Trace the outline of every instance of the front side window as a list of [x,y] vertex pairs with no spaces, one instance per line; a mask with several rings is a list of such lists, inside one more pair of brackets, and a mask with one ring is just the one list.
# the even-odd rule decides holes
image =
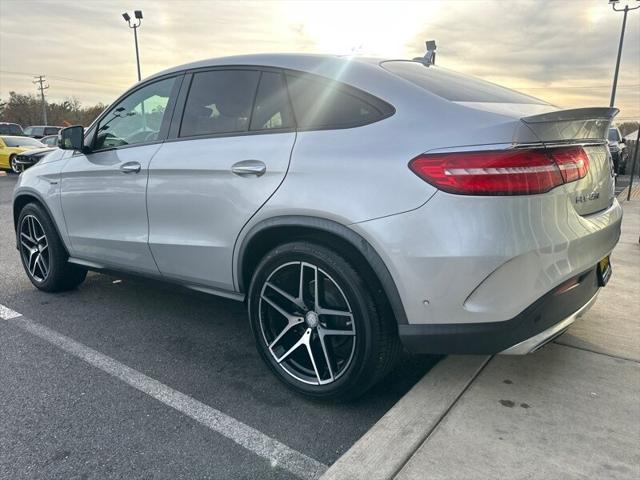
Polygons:
[[44,131],[44,135],[54,135],[58,133],[60,129],[57,127],[45,127]]
[[305,75],[287,75],[287,83],[298,127],[303,129],[326,128],[344,128],[368,124],[379,120],[390,114],[393,108],[379,100],[372,97],[370,102],[364,99],[365,94],[359,94],[334,81],[322,80]]
[[217,70],[214,71],[195,73],[190,88],[185,107],[179,136],[183,137],[241,132],[246,132],[249,127],[252,106],[258,82],[259,72],[250,70]]
[[108,148],[152,142],[160,139],[160,131],[165,119],[167,107],[176,78],[169,78],[145,86],[133,92],[115,105],[100,121],[97,128],[94,149],[98,150]]

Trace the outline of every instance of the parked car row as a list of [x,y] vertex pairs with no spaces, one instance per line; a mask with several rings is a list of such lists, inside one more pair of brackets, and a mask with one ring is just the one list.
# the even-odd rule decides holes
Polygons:
[[[17,156],[28,151],[41,150],[47,146],[38,140],[32,138],[21,136],[14,136],[2,135],[0,138],[0,169],[8,169],[15,173],[20,173],[23,169],[17,162]],[[47,147],[46,149],[50,151],[55,149],[55,147]]]
[[18,173],[35,164],[47,154],[56,149],[58,145],[58,135],[54,134],[39,139],[30,138],[26,136],[10,135],[0,135],[0,169],[7,169],[14,173]]
[[47,126],[37,125],[26,127],[24,130],[21,125],[14,123],[0,122],[0,135],[26,136],[38,139],[52,135],[58,135],[59,131],[65,127],[59,126]]

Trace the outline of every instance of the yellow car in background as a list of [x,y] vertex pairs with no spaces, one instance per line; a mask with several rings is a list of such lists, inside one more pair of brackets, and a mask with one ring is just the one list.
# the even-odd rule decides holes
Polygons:
[[0,169],[7,169],[17,173],[21,172],[20,166],[15,163],[15,157],[19,154],[23,152],[37,148],[42,148],[47,146],[37,140],[29,137],[15,136],[10,136],[2,135],[0,138]]

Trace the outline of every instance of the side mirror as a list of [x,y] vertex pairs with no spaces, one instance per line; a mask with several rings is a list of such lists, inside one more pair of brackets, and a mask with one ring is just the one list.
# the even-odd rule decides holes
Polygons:
[[67,150],[84,151],[84,128],[78,124],[74,126],[68,127],[61,130],[59,134],[59,148]]
[[625,138],[621,138],[620,143],[626,143],[626,142]]

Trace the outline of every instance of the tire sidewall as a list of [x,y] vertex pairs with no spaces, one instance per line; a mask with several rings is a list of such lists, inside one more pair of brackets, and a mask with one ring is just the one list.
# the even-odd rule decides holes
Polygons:
[[[249,289],[248,308],[251,327],[260,354],[279,379],[292,388],[308,396],[319,398],[338,398],[344,396],[357,385],[368,382],[367,370],[372,354],[372,340],[377,323],[369,320],[369,315],[375,312],[375,308],[364,282],[351,266],[341,257],[325,247],[306,242],[295,242],[277,247],[265,256],[257,268]],[[346,296],[352,311],[356,330],[356,347],[351,363],[338,380],[326,385],[309,385],[295,379],[280,367],[271,354],[264,340],[258,314],[260,297],[264,283],[276,268],[293,261],[303,261],[316,265],[333,278]]]
[[58,274],[58,270],[66,263],[67,255],[60,241],[56,230],[46,211],[39,205],[31,203],[24,207],[20,213],[17,225],[17,237],[19,242],[20,236],[20,231],[24,217],[31,215],[37,218],[46,235],[49,252],[49,273],[47,277],[44,281],[39,281],[32,277],[25,262],[21,247],[19,245],[19,251],[21,262],[29,279],[33,285],[42,290],[49,290],[51,286]]

